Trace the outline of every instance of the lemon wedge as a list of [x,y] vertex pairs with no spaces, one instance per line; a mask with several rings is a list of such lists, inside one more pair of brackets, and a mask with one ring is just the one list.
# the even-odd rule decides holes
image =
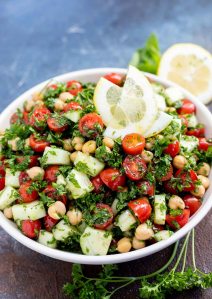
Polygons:
[[144,137],[150,137],[156,135],[165,129],[171,122],[173,118],[169,115],[163,112],[164,111],[159,111],[155,120],[151,127],[151,128],[144,133]]
[[212,98],[212,57],[210,53],[201,47],[197,45],[189,43],[185,44],[176,44],[169,48],[163,55],[161,59],[158,71],[158,75],[162,78],[170,80],[178,84],[186,89],[196,96],[199,100],[205,104],[210,102]]

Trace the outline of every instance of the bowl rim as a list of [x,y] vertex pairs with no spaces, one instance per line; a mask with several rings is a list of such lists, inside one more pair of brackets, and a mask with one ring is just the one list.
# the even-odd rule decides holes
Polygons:
[[[53,249],[43,245],[25,236],[19,231],[14,222],[8,220],[0,211],[0,226],[13,238],[27,247],[37,252],[56,259],[68,262],[83,264],[107,264],[120,263],[142,258],[160,251],[176,242],[186,235],[186,234],[202,220],[212,207],[212,194],[210,194],[208,198],[203,203],[198,212],[193,215],[185,226],[175,233],[168,239],[151,245],[141,249],[120,254],[115,254],[100,256],[90,256],[76,253],[68,252],[57,249]],[[29,98],[34,92],[39,91],[50,81],[63,81],[65,82],[71,79],[78,79],[78,77],[89,76],[103,76],[104,74],[114,72],[122,74],[126,74],[127,70],[123,68],[114,68],[95,68],[69,72],[49,79],[29,89],[9,104],[0,115],[0,124],[8,120],[8,116],[12,114],[17,106],[21,106],[26,98]],[[209,127],[212,127],[212,116],[209,110],[191,94],[176,84],[167,80],[162,79],[158,76],[148,73],[144,73],[147,77],[167,87],[175,86],[181,89],[185,96],[195,103],[197,110],[200,109],[203,114],[209,119]]]

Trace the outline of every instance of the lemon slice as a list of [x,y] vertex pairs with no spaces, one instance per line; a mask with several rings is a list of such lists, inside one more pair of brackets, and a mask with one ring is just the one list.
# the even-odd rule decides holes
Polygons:
[[172,120],[172,116],[171,116],[167,114],[162,111],[159,111],[157,115],[157,117],[149,130],[148,130],[144,133],[144,137],[150,137],[156,135],[162,131],[169,125]]
[[212,98],[212,57],[210,53],[201,47],[194,44],[188,44],[176,44],[169,48],[163,55],[161,59],[159,67],[158,74],[162,78],[170,80],[178,84],[186,89],[196,96],[197,96],[199,100],[206,104],[210,102]]
[[121,129],[115,129],[109,125],[106,129],[103,134],[106,137],[113,138],[111,139],[116,139],[120,137],[123,137],[128,134],[133,133],[140,133],[140,128],[135,124],[130,124],[126,127]]

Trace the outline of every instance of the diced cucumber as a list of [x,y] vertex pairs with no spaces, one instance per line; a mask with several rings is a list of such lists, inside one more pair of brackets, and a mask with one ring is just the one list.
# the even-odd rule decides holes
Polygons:
[[62,220],[53,228],[52,232],[55,239],[59,241],[65,241],[68,237],[72,236],[77,233],[77,229],[73,226],[67,223],[63,220]]
[[72,169],[68,175],[66,179],[67,185],[68,190],[70,191],[74,199],[76,199],[82,197],[93,190],[93,186],[87,175],[83,173],[76,170],[77,169]]
[[158,232],[154,235],[154,239],[159,242],[160,241],[166,240],[173,235],[173,232],[168,230],[163,230]]
[[64,114],[64,116],[73,122],[76,123],[78,122],[81,116],[81,112],[83,111],[80,110],[71,110],[67,112]]
[[66,185],[66,181],[63,175],[61,174],[57,176],[57,180],[56,183],[60,185]]
[[70,153],[69,152],[59,148],[50,147],[46,147],[43,154],[42,160],[42,164],[45,165],[70,165],[71,163],[70,157]]
[[75,159],[74,164],[76,168],[77,169],[82,172],[88,175],[95,176],[103,170],[105,165],[103,162],[101,162],[97,159],[91,156],[86,154],[79,151],[78,152]]
[[190,136],[182,135],[180,139],[180,145],[182,153],[184,151],[192,152],[197,146],[198,146],[199,142],[198,138],[194,136]]
[[19,179],[20,171],[18,171],[13,174],[10,169],[6,169],[5,181],[5,185],[8,186],[10,186],[16,188],[20,187]]
[[4,210],[4,209],[12,204],[18,197],[19,196],[17,192],[14,188],[10,186],[6,186],[0,193],[0,210]]
[[188,122],[188,128],[193,128],[197,126],[198,122],[196,116],[194,114],[190,114],[186,116],[186,118]]
[[112,235],[110,232],[96,229],[87,226],[83,234],[81,235],[80,240],[80,244],[82,251],[85,255],[106,255],[108,251],[112,239]]
[[12,206],[12,209],[13,217],[15,221],[20,220],[25,220],[29,219],[32,220],[36,220],[42,218],[46,216],[46,212],[43,203],[40,201],[37,200],[30,203],[18,204]]
[[154,204],[154,222],[155,224],[164,225],[165,223],[166,216],[166,212],[167,208],[166,207],[166,203],[165,194],[161,194],[159,195],[155,195]]
[[162,95],[156,94],[154,94],[154,98],[155,98],[157,104],[158,110],[165,111],[166,107],[166,104],[165,99]]
[[41,244],[51,248],[55,248],[57,247],[57,243],[53,235],[54,234],[45,230],[40,230],[38,238],[38,242]]
[[124,211],[117,217],[116,226],[120,226],[119,227],[123,233],[124,232],[130,230],[132,227],[137,221],[135,217],[133,216],[129,210],[126,210]]
[[172,105],[177,101],[181,100],[185,97],[184,96],[180,89],[176,87],[169,87],[167,88],[166,88],[164,93],[166,97],[167,104],[171,106]]
[[111,206],[113,213],[113,215],[116,215],[118,213],[117,209],[117,205],[119,201],[118,198],[115,198]]

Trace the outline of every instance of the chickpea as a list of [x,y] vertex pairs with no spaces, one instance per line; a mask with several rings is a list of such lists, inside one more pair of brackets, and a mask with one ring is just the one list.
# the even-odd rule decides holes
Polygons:
[[202,175],[198,175],[198,178],[201,182],[205,189],[207,189],[208,188],[210,184],[210,180],[206,177]]
[[35,107],[38,107],[36,108],[41,107],[44,105],[43,101],[39,100],[35,102]]
[[83,146],[84,140],[82,137],[74,137],[72,141],[72,145],[76,151],[81,151]]
[[171,113],[176,111],[177,110],[173,107],[166,107],[166,112],[170,112]]
[[142,157],[146,163],[149,163],[153,158],[153,153],[149,151],[143,150],[141,154]]
[[12,208],[10,207],[6,208],[3,210],[3,212],[6,218],[11,219],[13,218]]
[[76,152],[71,153],[70,158],[72,162],[74,162],[78,153],[78,151],[74,151]]
[[150,141],[145,144],[145,148],[148,150],[151,150],[154,145],[154,142],[152,141]]
[[197,197],[202,198],[204,196],[205,192],[205,187],[202,185],[197,185],[193,191],[191,191],[191,194]]
[[32,100],[36,102],[38,101],[42,101],[43,99],[43,94],[41,93],[35,93],[34,95],[33,93]]
[[145,242],[137,239],[134,237],[132,241],[132,245],[134,249],[140,249],[145,247]]
[[174,157],[173,162],[174,167],[178,169],[183,169],[187,162],[186,158],[185,157],[181,155],[178,155]]
[[154,233],[151,227],[150,227],[145,223],[141,224],[136,228],[135,234],[135,237],[139,240],[147,240],[153,237]]
[[64,109],[65,105],[65,104],[62,100],[58,99],[57,98],[54,104],[54,106],[55,110],[62,111]]
[[103,142],[104,145],[111,149],[114,147],[114,140],[108,137],[104,137],[102,142]]
[[69,137],[69,139],[64,139],[63,142],[63,148],[67,151],[71,151],[69,152],[73,151],[72,141]]
[[18,149],[17,144],[20,139],[19,137],[15,137],[17,138],[8,141],[8,145],[10,146],[13,151],[17,151]]
[[29,140],[31,139],[28,138],[26,139],[25,140],[25,146],[24,144],[25,148],[31,147],[30,146],[30,141]]
[[90,140],[85,143],[84,144],[82,147],[82,152],[84,153],[91,154],[95,153],[96,149],[96,142],[94,140]]
[[185,208],[185,204],[181,197],[180,197],[176,195],[172,195],[169,200],[168,206],[172,209],[175,210],[179,208],[179,209],[183,209]]
[[66,208],[64,204],[60,201],[56,201],[56,202],[49,206],[48,211],[48,215],[53,218],[53,219],[58,220],[63,216],[64,216],[66,212]]
[[207,163],[203,162],[199,167],[198,171],[197,169],[197,174],[202,175],[207,177],[209,175],[210,171],[210,165]]
[[74,96],[68,92],[63,92],[59,95],[59,99],[64,102],[66,102],[66,100],[70,100],[73,99]]
[[45,172],[44,169],[40,168],[42,167],[35,166],[31,168],[26,171],[30,178],[35,181],[38,180],[43,180]]
[[78,225],[82,220],[82,212],[80,210],[76,209],[71,209],[73,210],[69,210],[67,213],[68,218],[70,223],[73,225]]
[[27,112],[30,112],[35,106],[35,102],[32,100],[28,100],[30,101],[26,101],[24,104],[24,107]]
[[125,237],[121,239],[120,239],[117,244],[117,248],[116,248],[120,253],[124,253],[129,252],[132,246],[131,243],[130,238]]

